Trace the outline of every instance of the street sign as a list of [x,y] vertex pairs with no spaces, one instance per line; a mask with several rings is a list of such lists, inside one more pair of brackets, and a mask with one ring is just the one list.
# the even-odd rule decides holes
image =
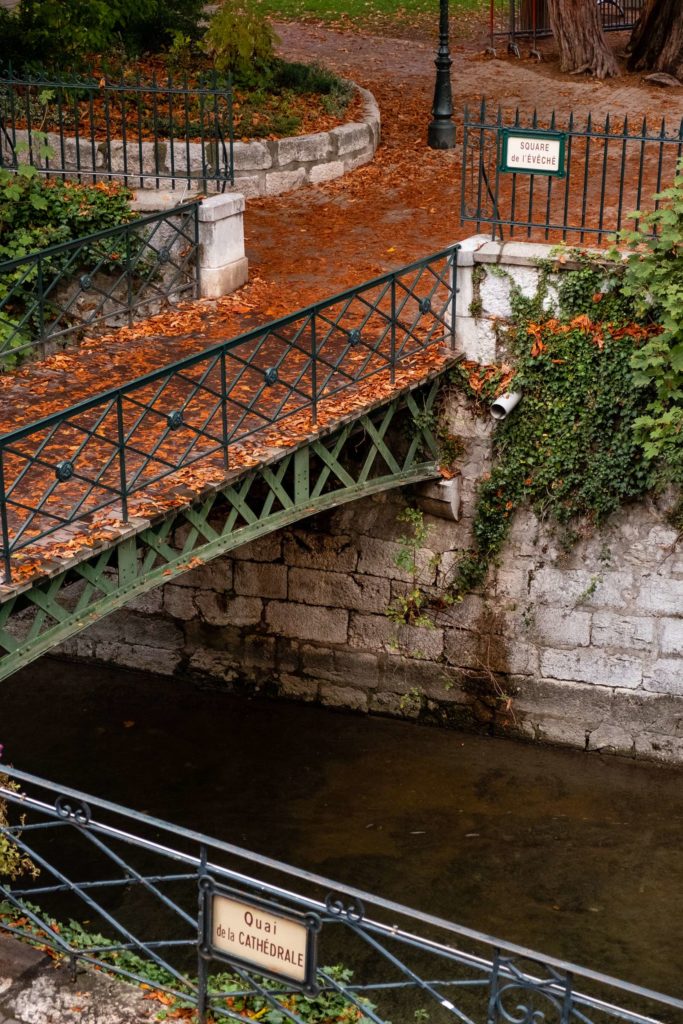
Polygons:
[[202,954],[209,959],[217,959],[287,983],[310,994],[316,993],[317,936],[321,926],[320,918],[314,914],[301,914],[268,902],[223,889],[206,877],[201,882],[203,897],[203,931]]
[[500,155],[500,171],[510,173],[538,174],[555,177],[565,177],[565,159],[566,133],[531,129],[516,129],[500,128],[499,133]]

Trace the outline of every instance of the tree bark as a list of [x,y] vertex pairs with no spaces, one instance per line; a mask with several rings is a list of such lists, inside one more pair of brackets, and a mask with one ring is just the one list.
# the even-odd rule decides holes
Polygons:
[[665,73],[683,80],[683,5],[680,0],[647,0],[639,19],[633,31],[630,44],[629,70],[640,71],[644,70]]
[[619,69],[616,59],[606,41],[602,27],[599,9],[595,0],[548,0],[548,9],[551,29],[559,48],[561,70],[573,74],[588,73],[600,79],[619,75]]

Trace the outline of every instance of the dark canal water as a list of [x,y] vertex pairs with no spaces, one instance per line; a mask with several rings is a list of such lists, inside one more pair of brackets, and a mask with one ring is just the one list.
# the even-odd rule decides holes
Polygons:
[[267,854],[500,937],[681,997],[683,990],[683,772],[616,759],[423,728],[408,723],[341,714],[307,706],[241,699],[143,675],[45,661],[0,684],[0,740],[15,766]]

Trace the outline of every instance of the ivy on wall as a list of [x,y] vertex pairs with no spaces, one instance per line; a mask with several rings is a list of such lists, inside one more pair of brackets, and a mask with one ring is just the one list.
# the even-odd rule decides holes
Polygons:
[[[641,496],[648,488],[649,473],[633,428],[643,409],[643,394],[634,384],[630,359],[634,346],[648,338],[647,328],[633,324],[602,324],[580,313],[565,322],[553,318],[541,323],[530,321],[520,325],[511,341],[516,365],[514,388],[523,390],[523,405],[499,426],[494,437],[494,464],[490,475],[479,488],[474,524],[474,546],[459,564],[452,587],[460,594],[480,584],[502,545],[516,509],[525,503],[543,520],[551,516],[563,526],[567,545],[588,525],[597,525],[625,502]],[[459,372],[459,383],[467,390],[470,380],[463,380],[467,367]]]
[[[506,340],[515,369],[462,363],[453,371],[453,382],[481,408],[498,394],[511,389],[523,391],[523,403],[496,430],[493,443],[493,468],[479,488],[473,530],[473,545],[458,563],[449,590],[456,597],[481,584],[501,549],[517,507],[530,506],[540,518],[556,524],[566,547],[620,508],[653,489],[683,486],[683,162],[672,187],[654,198],[659,206],[652,214],[635,213],[636,229],[622,234],[620,241],[630,252],[612,251],[607,259],[580,253],[560,253],[559,261],[576,260],[579,268],[561,273],[557,287],[557,312],[550,316],[547,303],[552,261],[542,267],[538,292],[529,300],[512,286],[513,323]],[[683,502],[679,502],[672,521],[683,531]]]

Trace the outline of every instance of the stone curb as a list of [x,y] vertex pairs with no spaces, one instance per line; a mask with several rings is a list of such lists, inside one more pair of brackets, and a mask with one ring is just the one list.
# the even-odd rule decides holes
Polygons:
[[[317,184],[335,179],[372,160],[380,141],[381,119],[378,106],[373,95],[355,83],[349,82],[362,98],[363,108],[359,121],[346,123],[328,131],[270,141],[234,142],[235,189],[248,198],[281,194],[298,188],[305,184]],[[183,200],[191,198],[194,188],[188,186],[185,175],[197,180],[197,188],[201,188],[202,147],[200,143],[181,144],[164,141],[143,143],[139,151],[128,152],[124,161],[123,141],[113,139],[108,142],[97,142],[95,150],[95,171],[104,176],[108,170],[121,175],[125,168],[132,179],[140,175],[143,185],[139,190],[170,195],[156,188],[159,173],[170,177],[172,167],[177,177],[171,196],[182,195]],[[62,147],[58,133],[47,133],[47,143],[57,152],[63,151],[64,170],[88,178],[93,156],[90,140],[64,139]],[[16,142],[28,141],[27,131],[17,131]],[[209,162],[211,142],[205,145]],[[175,205],[176,199],[163,207]],[[218,183],[208,183],[215,189]]]
[[235,187],[248,198],[267,195],[275,195],[294,190],[306,184],[318,184],[338,178],[373,159],[381,137],[381,118],[378,106],[372,93],[351,82],[364,101],[360,121],[346,123],[329,131],[265,142],[234,143]]

